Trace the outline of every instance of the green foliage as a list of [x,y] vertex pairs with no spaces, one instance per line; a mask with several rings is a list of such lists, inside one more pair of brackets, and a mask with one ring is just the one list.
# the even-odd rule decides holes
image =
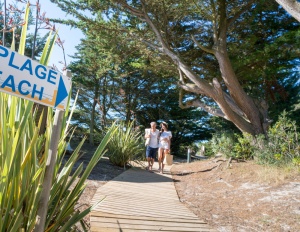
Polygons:
[[[0,218],[0,231],[32,231],[35,225],[39,202],[41,195],[41,187],[43,183],[50,141],[53,122],[52,112],[50,110],[47,119],[48,127],[44,135],[39,136],[39,125],[35,125],[35,118],[36,112],[32,114],[33,110],[33,102],[29,102],[6,94],[0,93],[0,104],[1,108],[0,121],[0,130],[1,136],[0,145],[0,173],[1,177],[0,182]],[[69,231],[75,228],[77,223],[81,221],[90,211],[91,207],[81,212],[77,210],[77,202],[85,187],[85,181],[92,169],[96,164],[104,153],[104,149],[113,131],[109,130],[99,146],[85,170],[83,171],[81,164],[74,172],[74,165],[78,158],[80,148],[85,140],[77,147],[70,158],[63,164],[64,151],[66,146],[65,137],[67,129],[66,126],[62,134],[58,148],[57,161],[55,165],[55,173],[53,179],[45,228],[49,231]]]
[[245,133],[244,132],[242,136],[236,134],[237,141],[238,142],[234,144],[234,148],[233,149],[235,154],[233,157],[233,158],[238,159],[244,159],[242,160],[252,159],[253,157],[253,149],[254,149],[252,145],[253,143],[253,139],[252,135]]
[[220,153],[226,156],[227,157],[233,157],[235,156],[234,149],[234,144],[236,143],[236,139],[234,135],[235,134],[230,133],[216,134],[218,133],[214,134],[211,140],[209,145],[210,145],[212,152],[216,154]]
[[[91,50],[95,50],[96,57],[104,53],[97,52],[99,48],[103,47],[103,40],[110,42],[104,46],[112,53],[103,58],[109,57],[115,53],[120,54],[119,60],[126,61],[122,64],[114,60],[114,67],[122,67],[120,76],[127,73],[136,73],[136,70],[141,69],[145,71],[151,66],[152,70],[164,63],[164,69],[169,71],[171,76],[175,77],[172,84],[175,85],[178,80],[178,71],[171,62],[181,60],[195,76],[190,82],[183,76],[184,83],[199,85],[204,79],[209,85],[213,78],[217,78],[228,95],[233,94],[236,102],[238,93],[232,86],[239,82],[248,95],[255,98],[260,102],[262,99],[267,100],[273,111],[281,97],[284,97],[286,85],[285,80],[290,78],[291,82],[295,83],[298,78],[291,78],[291,74],[299,64],[299,56],[297,48],[299,44],[299,26],[276,2],[259,1],[249,5],[242,1],[205,1],[204,5],[202,1],[164,1],[164,5],[159,1],[145,1],[144,5],[137,1],[106,0],[100,1],[88,1],[50,0],[57,4],[60,8],[78,20],[60,20],[65,23],[79,28],[90,36],[94,33],[99,35],[94,41]],[[222,75],[217,59],[207,50],[219,45],[217,36],[226,34],[227,38],[221,40],[228,45],[223,48],[229,52],[230,63],[236,75]],[[210,97],[214,94],[209,94],[203,97],[202,93],[208,91],[207,87],[205,91],[185,86],[184,103],[192,99],[197,99],[210,108],[219,108]],[[179,59],[162,54],[161,44],[165,44]],[[261,111],[254,107],[243,112],[249,114],[245,124],[254,121],[248,117]],[[143,16],[139,18],[134,16],[146,13],[153,23],[147,24]],[[230,83],[225,76],[236,76],[239,81]],[[140,51],[140,55],[131,60],[131,54]],[[259,122],[255,122],[253,131],[257,131],[257,125],[263,125]],[[241,101],[239,108],[243,110],[247,106]],[[198,47],[192,40],[192,34],[198,42]],[[86,17],[87,12],[96,17]],[[142,116],[151,111],[141,111]],[[156,36],[160,32],[161,43]],[[132,46],[124,50],[126,43]],[[131,102],[127,101],[127,105],[131,107]],[[230,22],[227,27],[223,22]],[[226,78],[220,82],[222,76]],[[93,67],[93,62],[88,63]],[[157,83],[162,82],[158,78]],[[138,98],[131,98],[137,101]],[[216,32],[215,36],[211,32]]]
[[[36,159],[42,148],[42,143],[43,139],[38,137],[38,131],[35,127],[31,111],[33,103],[26,103],[19,99],[0,93],[0,104],[1,108],[0,121],[1,144],[0,151],[0,187],[1,191],[0,196],[0,231],[12,231],[13,228],[23,228],[30,232],[34,226],[38,202],[40,180],[43,169],[44,161],[40,167]],[[28,214],[28,218],[23,216]]]
[[[0,190],[0,231],[8,231],[12,232],[23,231],[32,231],[36,226],[36,224],[46,169],[46,163],[49,155],[56,152],[49,149],[51,138],[55,135],[52,135],[52,129],[54,122],[53,111],[48,108],[47,121],[47,128],[45,133],[40,136],[39,131],[42,115],[37,126],[35,123],[35,118],[37,113],[33,103],[4,93],[0,93]],[[86,232],[82,219],[89,213],[92,208],[91,207],[79,212],[77,203],[85,188],[85,182],[91,171],[105,152],[105,147],[114,131],[109,129],[94,154],[90,162],[84,170],[82,164],[74,171],[74,165],[78,158],[80,148],[85,140],[77,147],[70,158],[64,163],[63,161],[66,144],[66,138],[70,121],[68,117],[69,111],[67,107],[62,122],[62,130],[60,134],[56,160],[47,211],[45,226],[45,231],[51,232],[58,231],[76,231],[77,224],[80,222]],[[50,33],[41,58],[40,64],[47,65],[55,39]],[[20,40],[19,53],[24,56],[25,50],[26,36],[22,35]],[[23,21],[27,22],[28,13]],[[21,30],[25,34],[27,30]],[[30,8],[27,3],[27,10]],[[22,26],[27,27],[27,23]]]
[[141,137],[141,133],[139,130],[135,130],[134,125],[134,121],[127,124],[122,122],[118,124],[113,124],[110,128],[110,130],[116,130],[116,132],[111,139],[107,146],[108,150],[108,154],[110,161],[114,164],[125,168],[129,161],[142,159],[144,155],[144,146],[143,141]]
[[[36,60],[39,58],[42,51],[45,46],[47,35],[41,36],[36,34],[36,44],[33,56],[32,55],[33,46],[34,34],[27,31],[26,40],[25,42],[21,35],[26,32],[23,32],[24,24],[24,20],[23,15],[26,10],[24,7],[19,7],[24,5],[21,2],[19,5],[18,1],[11,1],[9,8],[7,3],[6,9],[7,7],[6,16],[6,20],[5,45],[1,44],[3,41],[3,31],[4,23],[3,25],[4,19],[4,13],[2,10],[4,9],[4,5],[3,1],[0,1],[0,32],[1,30],[0,37],[0,44],[6,47],[13,45],[12,50],[19,50],[20,46],[25,46],[24,55]],[[32,15],[32,11],[30,11],[27,19],[26,24],[29,28],[34,25],[34,19]],[[42,27],[42,25],[39,26]]]
[[279,166],[291,164],[298,166],[300,165],[300,152],[299,137],[300,135],[297,131],[296,122],[288,118],[286,112],[283,112],[280,116],[278,121],[269,129],[267,139],[262,135],[254,137],[245,133],[242,135],[229,133],[215,134],[212,139],[207,145],[215,154],[219,152],[223,154],[227,157],[231,157],[237,159],[250,159],[255,158],[259,163]]
[[[75,113],[72,122],[77,124],[78,128],[88,128],[91,130],[89,134],[94,136],[94,142],[97,143],[97,134],[101,133],[101,129],[110,124],[113,118],[122,118],[125,122],[135,119],[138,124],[147,127],[151,121],[166,121],[170,122],[170,129],[173,135],[172,142],[172,151],[174,155],[186,154],[186,147],[190,145],[193,141],[206,139],[210,138],[210,129],[203,125],[209,118],[206,112],[192,108],[186,109],[178,109],[178,87],[173,84],[178,79],[170,74],[170,68],[158,68],[165,63],[160,61],[160,66],[153,62],[146,65],[137,65],[146,63],[145,51],[141,51],[134,48],[134,44],[129,43],[126,45],[121,43],[122,37],[118,43],[118,51],[111,51],[115,49],[110,47],[111,40],[106,38],[106,33],[102,33],[89,32],[87,36],[78,47],[77,62],[73,62],[70,67],[72,71],[73,89],[80,89],[78,101]],[[120,59],[127,53],[126,59]],[[101,71],[105,66],[106,68],[103,72]],[[119,68],[115,69],[114,64]]]
[[269,129],[268,136],[268,140],[265,140],[264,137],[260,136],[257,138],[257,142],[255,148],[254,154],[257,158],[259,163],[275,165],[279,166],[284,165],[292,163],[299,166],[300,155],[300,151],[299,138],[300,134],[297,131],[296,122],[288,118],[286,112],[283,112],[280,116],[278,121]]
[[220,153],[226,156],[226,157],[230,157],[236,159],[240,159],[244,160],[251,159],[253,154],[252,153],[253,148],[251,145],[252,137],[250,134],[244,133],[243,135],[236,133],[235,134],[231,133],[225,133],[221,134],[215,134],[209,144],[210,147],[213,153],[218,154],[216,153]]

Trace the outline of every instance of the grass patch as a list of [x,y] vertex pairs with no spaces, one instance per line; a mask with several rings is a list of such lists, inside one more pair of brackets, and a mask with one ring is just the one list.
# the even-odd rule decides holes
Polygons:
[[295,177],[300,175],[300,168],[291,165],[289,166],[277,167],[273,166],[269,166],[263,165],[261,169],[256,170],[257,175],[259,182],[262,182],[274,185],[277,185],[282,183],[286,180],[291,180],[295,179]]

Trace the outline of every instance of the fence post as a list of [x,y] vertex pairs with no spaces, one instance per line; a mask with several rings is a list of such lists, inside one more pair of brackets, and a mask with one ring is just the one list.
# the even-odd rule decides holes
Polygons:
[[187,159],[187,163],[190,163],[191,161],[191,153],[190,148],[188,148]]

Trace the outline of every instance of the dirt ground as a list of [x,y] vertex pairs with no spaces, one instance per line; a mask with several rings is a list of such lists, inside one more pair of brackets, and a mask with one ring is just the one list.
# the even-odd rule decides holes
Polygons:
[[300,173],[291,173],[287,171],[264,167],[253,162],[233,162],[227,167],[228,162],[224,162],[222,158],[215,159],[177,164],[173,166],[172,171],[176,189],[180,199],[186,206],[200,218],[204,220],[215,229],[222,232],[246,232],[259,231],[282,232],[300,232]]
[[[263,167],[252,162],[232,162],[229,168],[222,158],[215,158],[215,159],[196,161],[188,163],[184,160],[175,163],[171,170],[175,185],[180,201],[184,204],[201,219],[207,222],[210,226],[218,231],[225,232],[250,232],[254,231],[287,232],[300,232],[300,173],[293,173],[286,171]],[[107,157],[103,157],[93,170],[87,181],[87,186],[79,202],[82,209],[87,207],[90,201],[98,188],[124,171],[123,168],[117,167],[111,164]],[[78,163],[82,162],[87,163],[95,148],[85,145],[82,150],[85,154],[81,158]],[[85,217],[86,226],[89,226],[89,218]]]

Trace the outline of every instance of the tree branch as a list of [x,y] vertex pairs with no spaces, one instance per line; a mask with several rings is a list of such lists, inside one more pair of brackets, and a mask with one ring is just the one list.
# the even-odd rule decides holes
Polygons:
[[216,92],[217,90],[217,95],[221,98],[225,100],[226,104],[228,104],[228,105],[232,111],[236,113],[239,116],[243,118],[247,121],[249,122],[249,121],[243,111],[242,111],[231,97],[230,95],[223,91],[220,84],[216,78],[213,79],[213,85]]
[[236,19],[240,17],[240,15],[247,11],[252,5],[252,4],[257,1],[254,0],[252,0],[250,1],[242,7],[240,9],[233,17],[228,20],[228,26],[230,26]]
[[163,48],[160,46],[154,45],[156,44],[150,43],[151,42],[144,40],[140,40],[144,43],[147,44],[147,45],[155,50],[158,50],[159,52],[163,52]]
[[242,131],[246,131],[249,133],[254,134],[251,124],[248,118],[243,114],[241,115],[234,110],[237,107],[236,104],[232,105],[229,105],[225,97],[224,92],[222,89],[220,84],[216,78],[214,78],[213,81],[213,85],[216,92],[217,98],[218,99],[214,99],[218,104],[223,113],[225,114],[229,121],[230,121],[234,122],[237,127]]
[[205,94],[198,86],[192,83],[186,83],[179,81],[181,82],[178,82],[179,87],[184,90],[188,92],[194,93],[197,94]]
[[178,68],[179,75],[179,79],[181,83],[186,83],[184,77],[184,76],[180,68]]
[[186,109],[192,107],[199,107],[205,111],[215,116],[222,117],[226,119],[227,119],[225,114],[219,109],[212,107],[209,106],[205,104],[198,99],[197,98],[187,101],[184,105],[183,100],[183,91],[181,88],[179,95],[179,107],[182,109]]
[[194,35],[192,35],[192,39],[197,46],[204,51],[211,54],[214,54],[214,50],[207,47],[203,46],[195,39]]
[[[248,121],[246,118],[245,114],[243,112],[237,105],[230,95],[223,91],[222,90],[220,86],[219,86],[218,96],[222,96],[222,98],[224,98],[226,102],[233,111],[240,116],[244,118]],[[191,83],[186,83],[179,81],[181,82],[178,82],[179,87],[184,90],[191,93],[200,94],[200,95],[203,94],[204,96],[204,92],[196,85]],[[216,84],[216,80],[215,79],[215,84]],[[216,86],[215,85],[215,90],[216,88]],[[222,93],[219,92],[220,90]]]
[[132,14],[140,18],[144,18],[144,14],[145,16],[144,12],[137,9],[133,7],[130,6],[130,4],[129,6],[125,0],[117,0],[116,2],[122,5],[125,9],[129,10]]
[[290,14],[298,21],[300,22],[300,5],[299,1],[293,0],[274,0],[279,4]]

